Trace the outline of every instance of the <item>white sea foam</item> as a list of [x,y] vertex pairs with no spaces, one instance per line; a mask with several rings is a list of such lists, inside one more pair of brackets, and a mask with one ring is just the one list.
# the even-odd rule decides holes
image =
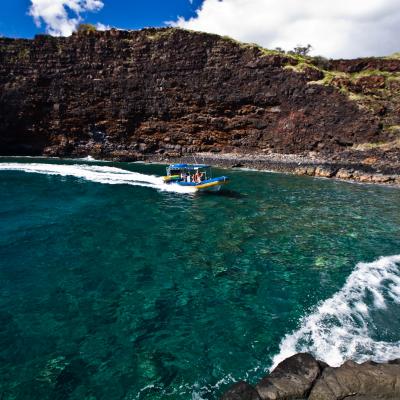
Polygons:
[[[374,315],[386,312],[388,307],[398,306],[400,302],[400,254],[395,256],[383,257],[371,263],[359,263],[347,280],[343,288],[332,297],[320,303],[314,312],[304,318],[300,324],[300,328],[291,334],[285,336],[280,345],[280,351],[273,359],[272,370],[280,362],[286,358],[298,352],[310,352],[315,356],[333,366],[340,366],[347,358],[360,362],[370,359],[377,361],[385,361],[395,358],[400,358],[400,341],[389,342],[374,340],[373,331],[378,329],[374,321]],[[389,326],[391,321],[387,321]]]
[[99,161],[97,160],[92,156],[88,155],[88,156],[82,158],[79,160],[93,162]]
[[164,184],[162,177],[138,173],[114,167],[93,165],[73,164],[75,165],[61,164],[31,163],[0,163],[0,170],[23,171],[29,173],[36,173],[49,175],[70,176],[89,181],[106,184],[124,184],[136,186],[148,187],[163,191],[182,193],[193,193],[196,189],[189,187],[185,187],[174,184]]

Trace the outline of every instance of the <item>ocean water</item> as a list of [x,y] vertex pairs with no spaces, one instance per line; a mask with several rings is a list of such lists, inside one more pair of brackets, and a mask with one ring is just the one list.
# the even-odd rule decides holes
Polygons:
[[130,400],[137,399],[217,399],[230,384],[242,378],[254,383],[282,359],[298,351],[309,351],[332,365],[338,365],[347,358],[384,360],[400,356],[400,189],[262,172],[232,170],[215,172],[231,176],[231,184],[218,194],[195,194],[176,186],[165,186],[157,176],[164,174],[164,166],[86,161],[0,158],[0,396],[1,400],[18,399]]

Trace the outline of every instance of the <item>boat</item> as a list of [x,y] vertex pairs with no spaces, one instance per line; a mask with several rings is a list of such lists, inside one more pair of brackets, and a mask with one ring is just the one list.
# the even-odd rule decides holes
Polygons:
[[176,184],[187,187],[192,187],[196,189],[196,191],[219,191],[221,187],[229,182],[229,178],[226,176],[222,176],[213,178],[212,173],[211,166],[203,164],[171,164],[166,168],[167,175],[163,177],[166,184]]

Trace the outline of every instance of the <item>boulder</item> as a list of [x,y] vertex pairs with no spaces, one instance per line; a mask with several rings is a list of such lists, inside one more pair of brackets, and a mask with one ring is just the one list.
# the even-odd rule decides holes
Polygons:
[[325,368],[321,376],[313,387],[308,400],[340,400],[349,398],[354,399],[376,399],[389,400],[400,399],[400,365],[396,359],[395,361],[385,364],[380,364],[370,361],[360,364],[350,361],[345,362],[342,366],[335,368],[329,367]]
[[307,396],[311,389],[313,384],[320,374],[325,365],[321,364],[311,355],[307,353],[299,353],[283,361],[267,376],[260,381],[256,386],[256,388],[262,400],[272,400],[283,399],[287,400],[303,398]]
[[328,178],[332,177],[335,173],[336,171],[332,168],[328,166],[319,166],[321,167],[317,167],[315,171],[315,176],[325,177]]
[[356,83],[361,87],[361,91],[365,94],[369,94],[375,90],[376,89],[381,89],[385,88],[385,77],[381,75],[374,75],[370,76],[364,76],[358,79]]
[[309,166],[303,166],[295,169],[295,174],[299,175],[303,175],[314,176],[315,172],[315,167]]
[[366,174],[361,174],[356,178],[361,182],[365,182],[363,183],[370,182],[372,181],[372,175]]
[[259,382],[255,388],[243,381],[235,384],[223,396],[220,400],[299,400],[303,399],[312,400],[400,400],[400,358],[381,364],[371,361],[359,364],[352,361],[348,361],[338,368],[331,367],[325,363],[317,360],[308,353],[299,353],[283,361],[268,375]]
[[393,180],[393,178],[391,176],[379,174],[374,174],[376,175],[372,175],[372,182],[377,183],[387,183]]
[[234,385],[222,396],[221,400],[260,400],[259,394],[253,386],[244,381],[240,381]]
[[353,176],[353,172],[350,170],[343,168],[342,168],[338,170],[336,174],[336,178],[341,179],[351,179]]

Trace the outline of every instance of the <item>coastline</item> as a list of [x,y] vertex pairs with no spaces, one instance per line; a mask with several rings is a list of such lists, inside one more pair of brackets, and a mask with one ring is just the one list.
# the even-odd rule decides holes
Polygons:
[[[399,114],[400,60],[396,58],[367,58],[351,60],[327,60],[323,63],[319,57],[296,56],[241,43],[221,36],[172,28],[151,28],[135,31],[79,32],[65,39],[40,35],[31,40],[1,38],[3,107],[0,129],[0,150],[3,155],[42,155],[80,158],[90,156],[103,160],[123,161],[192,162],[194,157],[216,166],[257,169],[375,184],[400,185],[400,123]],[[83,58],[76,59],[76,53],[84,54]]]
[[381,399],[386,400],[395,400],[400,398],[400,359],[396,359],[383,363],[368,361],[361,364],[348,360],[339,367],[331,367],[326,363],[316,359],[310,353],[298,353],[284,360],[269,374],[264,377],[254,386],[244,381],[238,382],[232,386],[222,395],[221,400],[344,400],[348,399],[369,400]]
[[400,166],[394,165],[388,167],[384,165],[370,165],[354,159],[347,160],[343,159],[336,160],[331,157],[325,157],[318,155],[287,154],[275,153],[266,154],[252,153],[219,153],[205,152],[182,155],[174,154],[142,154],[138,153],[122,154],[97,154],[93,155],[85,154],[47,155],[1,155],[0,158],[37,158],[75,160],[93,162],[119,162],[164,164],[175,163],[204,163],[215,167],[281,173],[319,178],[327,178],[351,183],[370,184],[396,187],[400,187]]
[[327,157],[315,156],[312,157],[308,156],[292,154],[276,154],[214,153],[197,153],[190,156],[182,156],[144,155],[140,161],[149,162],[169,163],[180,162],[193,163],[198,162],[209,164],[216,167],[229,168],[242,168],[263,171],[285,173],[301,176],[305,176],[336,179],[342,181],[387,185],[398,187],[400,186],[400,168],[383,168],[379,166],[370,165],[355,161],[333,160]]

